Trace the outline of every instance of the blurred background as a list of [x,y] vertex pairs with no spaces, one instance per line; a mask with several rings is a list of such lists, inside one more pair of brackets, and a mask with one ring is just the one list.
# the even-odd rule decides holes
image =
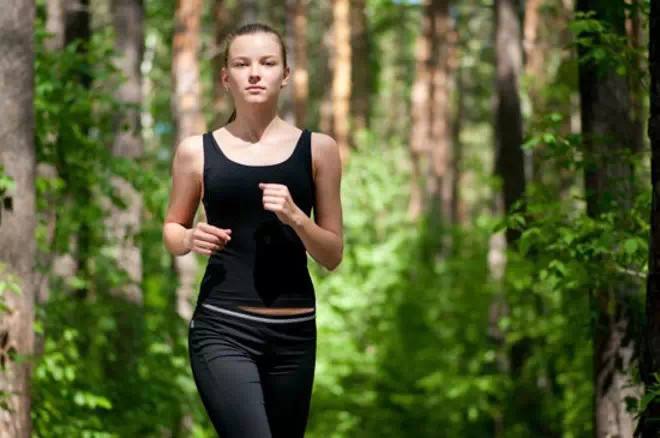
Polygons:
[[[0,20],[0,187],[0,283],[1,437],[215,437],[193,382],[187,352],[187,329],[207,258],[196,254],[173,258],[163,246],[162,229],[170,187],[173,150],[183,137],[222,127],[234,107],[219,81],[226,34],[245,22],[262,21],[282,32],[293,77],[280,96],[279,115],[290,123],[334,136],[341,152],[345,246],[342,264],[331,273],[308,258],[317,296],[318,352],[308,437],[631,437],[640,409],[657,402],[660,392],[650,379],[654,362],[645,363],[644,336],[655,326],[644,317],[651,209],[649,114],[649,0],[285,0],[222,1],[218,0],[16,0],[3,4]],[[200,207],[196,221],[206,221]]]

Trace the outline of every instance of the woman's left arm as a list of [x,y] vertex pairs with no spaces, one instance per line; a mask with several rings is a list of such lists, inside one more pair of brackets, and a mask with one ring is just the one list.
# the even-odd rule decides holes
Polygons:
[[343,254],[343,239],[342,208],[340,195],[342,168],[338,147],[334,139],[324,133],[312,133],[311,139],[313,153],[317,155],[314,160],[316,169],[315,182],[316,198],[314,210],[314,221],[303,212],[299,210],[291,225],[303,242],[309,254],[319,263],[329,270],[334,270],[340,264]]
[[333,138],[325,134],[319,133],[312,133],[312,147],[315,165],[313,165],[315,172],[315,194],[314,221],[308,216],[294,203],[287,186],[275,183],[259,182],[259,188],[263,190],[263,200],[264,208],[274,212],[282,222],[292,227],[302,241],[307,251],[316,261],[329,270],[333,270],[340,264],[343,254],[343,240],[342,209],[340,195],[342,166],[337,144]]

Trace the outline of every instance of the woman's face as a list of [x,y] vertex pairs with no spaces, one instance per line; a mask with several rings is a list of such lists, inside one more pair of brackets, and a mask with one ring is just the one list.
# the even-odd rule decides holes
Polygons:
[[264,102],[272,99],[276,100],[280,90],[288,80],[289,67],[284,68],[279,44],[276,36],[270,33],[259,32],[254,34],[241,35],[234,38],[229,48],[227,64],[222,71],[223,83],[229,88],[235,101],[240,100],[250,103]]

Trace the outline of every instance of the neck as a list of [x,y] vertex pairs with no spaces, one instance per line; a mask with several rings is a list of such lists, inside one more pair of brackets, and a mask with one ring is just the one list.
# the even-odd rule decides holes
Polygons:
[[235,119],[230,123],[232,130],[239,137],[247,141],[255,143],[261,140],[266,132],[277,129],[282,121],[277,114],[277,108],[274,106],[262,108],[237,108]]

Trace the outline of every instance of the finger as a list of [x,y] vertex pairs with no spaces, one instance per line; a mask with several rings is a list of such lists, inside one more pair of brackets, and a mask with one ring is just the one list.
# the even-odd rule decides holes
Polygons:
[[212,252],[209,250],[201,248],[195,248],[194,247],[193,252],[204,255],[211,255]]
[[288,189],[286,186],[278,184],[271,184],[267,186],[263,189],[264,194],[281,193],[287,191]]
[[231,235],[231,229],[225,229],[217,227],[214,226],[207,223],[200,223],[202,229],[206,232],[217,236],[224,239],[229,236]]
[[223,242],[224,240],[225,239],[214,234],[207,233],[200,230],[194,235],[194,239],[200,241],[208,242],[217,244]]
[[282,208],[280,204],[276,203],[264,203],[264,208],[265,208],[272,211],[282,211]]
[[201,249],[213,251],[217,249],[220,245],[212,243],[209,242],[200,241],[196,242],[196,247]]
[[264,202],[276,202],[274,203],[280,202],[283,198],[280,196],[264,196],[263,199]]

